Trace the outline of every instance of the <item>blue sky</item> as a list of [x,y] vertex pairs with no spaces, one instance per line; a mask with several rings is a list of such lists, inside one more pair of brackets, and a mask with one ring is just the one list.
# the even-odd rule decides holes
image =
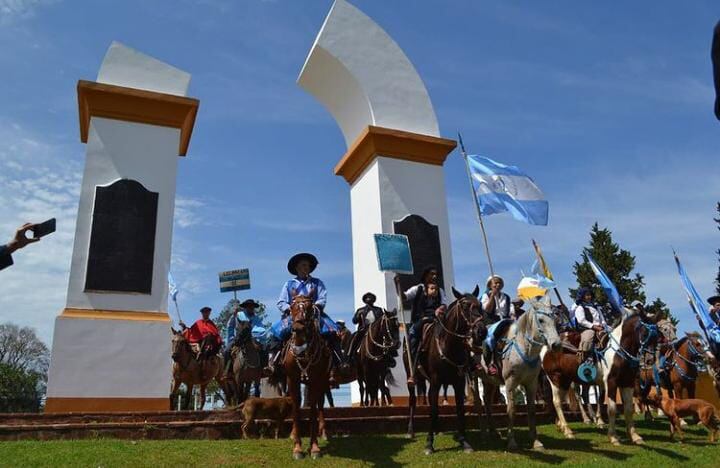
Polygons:
[[[84,1],[0,0],[0,236],[8,237],[20,222],[58,217],[58,232],[32,248],[16,253],[16,266],[3,272],[0,287],[0,319],[36,327],[43,339],[50,342],[54,318],[63,309],[85,147],[79,140],[75,87],[78,79],[94,80],[106,49],[113,39],[192,73],[190,95],[202,101],[188,156],[180,161],[172,269],[181,290],[179,301],[187,322],[207,303],[218,311],[231,295],[218,293],[217,272],[242,267],[251,268],[252,296],[273,306],[287,274],[285,264],[291,253],[308,249],[321,258],[317,274],[329,287],[329,312],[337,318],[350,318],[353,303],[349,187],[331,171],[346,149],[340,131],[323,107],[294,83],[331,0],[161,1]],[[426,82],[444,136],[453,138],[459,128],[470,151],[519,166],[533,176],[550,201],[550,226],[529,227],[502,214],[486,220],[496,268],[512,284],[532,261],[531,236],[539,241],[564,292],[572,285],[571,266],[588,240],[589,227],[596,221],[612,230],[617,242],[637,256],[637,271],[646,276],[648,297],[661,296],[683,320],[683,329],[694,329],[674,266],[670,246],[676,247],[702,295],[712,292],[720,235],[712,220],[719,197],[719,124],[712,115],[713,93],[709,53],[712,28],[720,15],[719,2],[638,1],[630,4],[448,0],[379,1],[357,0],[352,2],[373,18],[399,43]],[[469,290],[488,275],[461,158],[456,151],[447,159],[445,173],[457,288]]]

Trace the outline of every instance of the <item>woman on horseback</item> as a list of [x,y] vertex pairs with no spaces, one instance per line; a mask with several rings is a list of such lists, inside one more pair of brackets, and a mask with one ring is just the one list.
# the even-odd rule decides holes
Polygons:
[[574,316],[577,327],[581,334],[580,344],[578,352],[578,357],[581,363],[592,359],[592,353],[597,334],[605,331],[607,324],[604,317],[593,300],[593,294],[591,288],[583,287],[578,290],[574,310]]

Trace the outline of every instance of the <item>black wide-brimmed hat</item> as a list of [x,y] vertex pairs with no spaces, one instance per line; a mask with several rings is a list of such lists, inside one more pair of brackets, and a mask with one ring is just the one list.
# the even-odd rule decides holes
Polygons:
[[366,302],[366,298],[372,298],[372,302],[376,301],[377,298],[375,294],[371,292],[366,292],[362,297],[362,301],[365,302]]
[[210,307],[206,306],[205,306],[200,309],[200,311],[201,313],[206,311],[210,312],[213,310]]
[[248,299],[246,300],[240,304],[240,307],[245,308],[251,306],[255,307],[256,308],[260,306],[261,305],[252,299]]
[[319,262],[315,256],[309,253],[304,252],[296,254],[289,259],[287,267],[289,272],[294,275],[297,275],[297,271],[296,268],[298,263],[303,260],[307,260],[310,264],[310,272],[313,272],[317,266]]
[[715,295],[708,298],[707,301],[710,305],[714,305],[715,303],[720,302],[720,295]]

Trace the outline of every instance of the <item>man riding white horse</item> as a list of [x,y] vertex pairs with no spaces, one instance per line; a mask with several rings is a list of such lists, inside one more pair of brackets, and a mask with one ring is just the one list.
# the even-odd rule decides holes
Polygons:
[[[281,319],[272,325],[271,332],[275,339],[284,344],[291,334],[292,319],[290,315],[291,304],[295,296],[307,296],[313,301],[313,306],[316,311],[320,327],[320,333],[331,350],[332,362],[330,377],[330,385],[335,386],[337,381],[335,373],[338,368],[347,368],[346,359],[342,350],[338,336],[338,328],[335,323],[324,311],[326,305],[327,293],[324,283],[320,279],[310,276],[319,263],[315,256],[309,253],[298,253],[289,260],[287,267],[288,271],[295,276],[284,284],[280,293],[277,305],[281,313]],[[281,353],[279,351],[271,361],[270,372],[274,372],[275,362]]]
[[488,334],[486,339],[483,344],[483,354],[486,365],[488,374],[493,376],[498,374],[496,346],[497,339],[504,331],[516,318],[516,314],[515,307],[509,296],[503,292],[504,282],[503,278],[497,275],[492,275],[487,279],[486,286],[486,291],[481,298],[481,304],[483,312],[486,318],[485,322],[488,327]]

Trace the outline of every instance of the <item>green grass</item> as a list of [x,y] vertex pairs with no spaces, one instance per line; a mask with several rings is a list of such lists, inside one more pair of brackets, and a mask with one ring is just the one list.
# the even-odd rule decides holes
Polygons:
[[[450,434],[442,434],[436,438],[436,453],[428,457],[423,454],[424,434],[419,434],[415,440],[407,440],[401,435],[373,435],[330,439],[328,443],[323,443],[324,457],[316,462],[309,459],[295,463],[291,458],[291,441],[287,439],[277,441],[268,439],[205,441],[200,440],[130,441],[104,439],[73,441],[48,441],[0,442],[0,466],[64,466],[83,467],[148,466],[157,467],[208,466],[329,466],[333,467],[354,466],[434,465],[443,466],[544,466],[548,465],[615,466],[720,466],[720,445],[708,445],[706,429],[692,425],[685,430],[686,439],[684,443],[670,442],[667,423],[661,421],[652,423],[638,422],[639,430],[647,444],[643,447],[630,445],[624,438],[622,447],[614,447],[609,444],[605,432],[579,423],[571,424],[578,439],[568,440],[561,437],[553,425],[540,426],[541,441],[547,446],[544,452],[525,450],[513,453],[505,453],[505,440],[486,439],[477,431],[470,431],[469,439],[476,451],[469,455],[458,450]],[[528,447],[527,430],[522,427],[517,434],[517,441],[524,447]]]

